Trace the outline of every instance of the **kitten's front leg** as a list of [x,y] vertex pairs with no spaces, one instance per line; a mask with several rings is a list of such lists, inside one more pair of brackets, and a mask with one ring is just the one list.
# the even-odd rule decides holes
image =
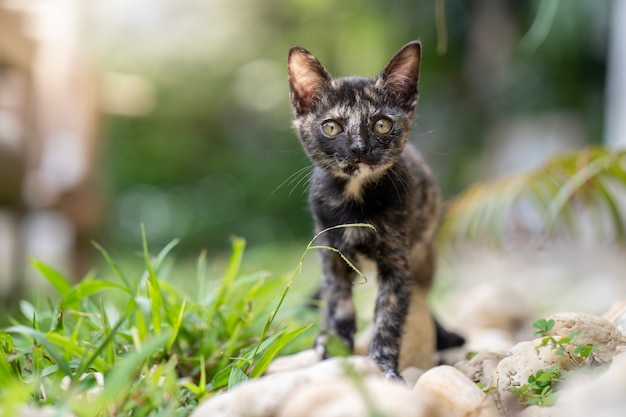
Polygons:
[[369,347],[368,356],[378,363],[385,376],[396,379],[402,379],[398,370],[398,363],[400,352],[402,334],[408,312],[412,291],[412,284],[411,277],[408,267],[389,267],[379,265],[379,287],[376,302],[374,318],[374,334]]
[[315,350],[324,357],[326,356],[326,344],[330,335],[338,335],[348,350],[352,352],[354,345],[354,336],[356,328],[355,310],[352,295],[354,272],[341,258],[337,253],[328,251],[322,253],[323,278],[321,292],[322,328],[315,342]]

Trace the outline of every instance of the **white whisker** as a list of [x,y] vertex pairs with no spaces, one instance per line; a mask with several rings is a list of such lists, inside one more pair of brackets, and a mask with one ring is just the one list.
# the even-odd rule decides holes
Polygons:
[[310,172],[314,169],[313,165],[308,165],[299,169],[291,175],[274,189],[270,195],[270,198],[280,189],[285,186],[295,184],[291,191],[289,193],[290,196],[296,188],[302,183],[302,181],[308,179]]

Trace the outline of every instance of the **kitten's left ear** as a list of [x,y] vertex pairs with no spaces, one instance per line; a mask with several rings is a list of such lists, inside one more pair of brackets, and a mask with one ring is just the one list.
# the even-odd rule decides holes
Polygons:
[[390,61],[380,75],[379,79],[383,81],[385,85],[400,102],[398,103],[412,110],[417,103],[418,95],[418,87],[419,72],[421,57],[421,43],[418,41],[412,41],[403,47]]
[[309,52],[305,49],[300,47],[292,47],[289,52],[288,61],[288,72],[292,107],[296,113],[300,115],[308,113],[312,109],[313,105],[321,90],[331,81],[331,77],[319,61]]

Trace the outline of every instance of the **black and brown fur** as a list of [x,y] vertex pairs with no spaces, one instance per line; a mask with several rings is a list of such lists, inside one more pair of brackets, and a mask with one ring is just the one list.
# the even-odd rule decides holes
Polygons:
[[[441,204],[438,190],[428,167],[415,147],[407,142],[418,98],[418,79],[422,45],[415,41],[404,46],[376,78],[352,77],[333,79],[316,58],[302,47],[292,47],[288,59],[289,81],[295,128],[307,154],[315,166],[311,180],[309,202],[318,232],[333,226],[351,223],[367,223],[375,226],[375,230],[353,227],[330,230],[320,236],[320,243],[337,249],[351,260],[361,254],[377,263],[379,285],[374,316],[374,335],[369,348],[369,356],[375,360],[387,376],[399,378],[398,361],[402,333],[413,289],[429,288],[432,282],[435,262],[432,239],[438,222]],[[336,252],[324,251],[322,255],[323,281],[321,291],[323,326],[315,346],[323,352],[327,334],[338,334],[349,349],[353,348],[356,328],[352,289],[356,274]],[[321,126],[332,122],[332,137]],[[438,337],[445,338],[447,333],[438,325]],[[377,129],[382,122],[391,129]]]

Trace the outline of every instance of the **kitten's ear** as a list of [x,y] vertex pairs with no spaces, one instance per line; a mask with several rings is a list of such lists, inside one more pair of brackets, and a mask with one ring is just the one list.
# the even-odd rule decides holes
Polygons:
[[421,45],[419,41],[413,41],[404,46],[390,61],[380,75],[379,79],[383,81],[385,85],[400,102],[399,104],[408,108],[413,109],[417,103],[418,95],[418,88],[419,70],[421,58]]
[[292,47],[289,52],[288,59],[288,71],[291,101],[292,106],[296,113],[300,115],[308,113],[311,110],[315,100],[321,90],[331,81],[331,77],[318,60],[309,52],[303,48],[299,47]]

